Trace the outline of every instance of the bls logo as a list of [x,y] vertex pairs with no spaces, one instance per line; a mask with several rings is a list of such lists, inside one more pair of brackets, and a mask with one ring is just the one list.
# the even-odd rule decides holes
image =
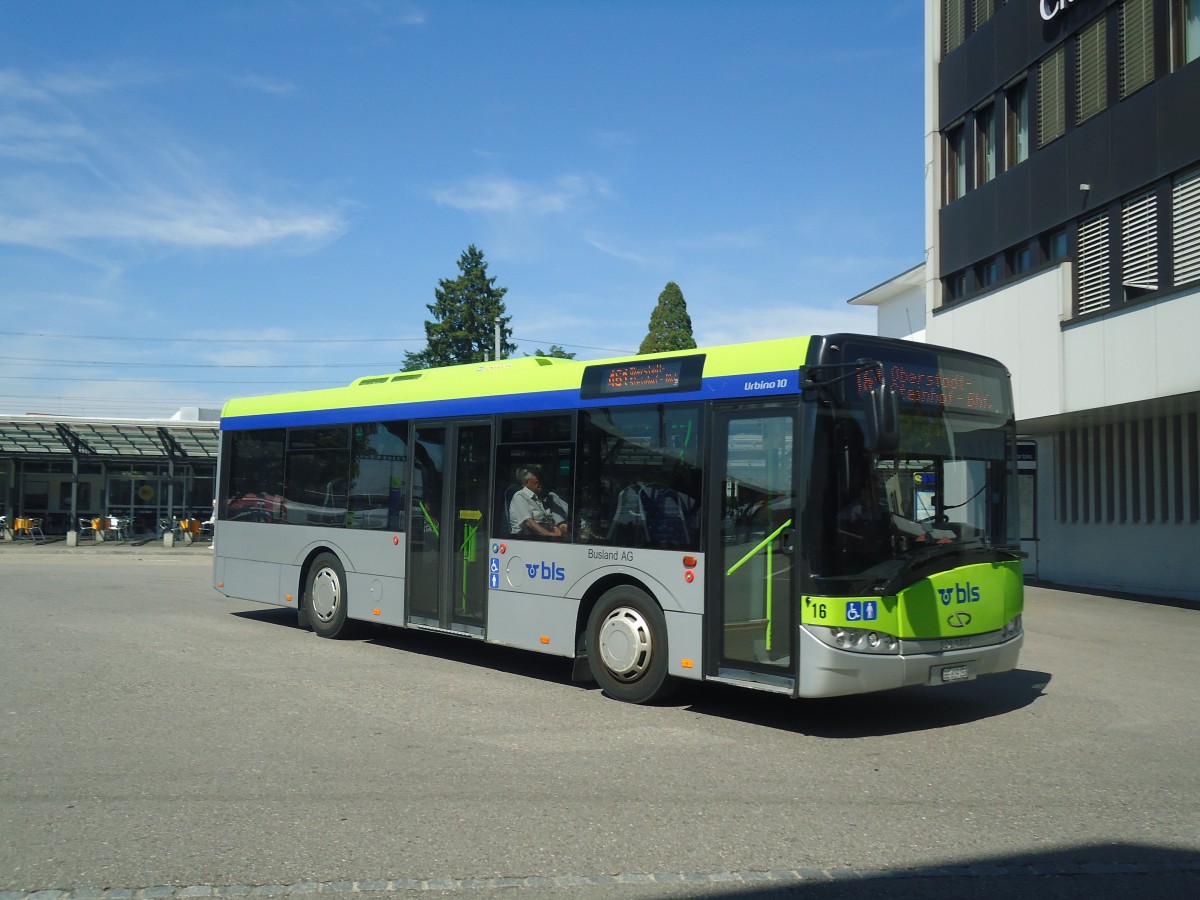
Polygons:
[[565,581],[565,569],[557,564],[541,562],[542,563],[525,564],[529,578],[536,579],[559,581]]
[[981,598],[980,588],[967,582],[965,587],[957,583],[951,587],[937,589],[942,605],[948,606],[955,602],[962,604],[979,602]]

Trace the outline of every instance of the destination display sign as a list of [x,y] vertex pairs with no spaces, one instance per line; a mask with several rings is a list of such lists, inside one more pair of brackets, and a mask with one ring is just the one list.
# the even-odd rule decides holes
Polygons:
[[[935,409],[1007,417],[1012,413],[1007,372],[1001,367],[982,360],[976,365],[970,360],[942,358],[935,353],[905,353],[903,357],[879,358],[879,348],[862,347],[863,356],[880,360],[887,384],[894,389],[902,408],[917,409]],[[859,397],[863,397],[879,383],[880,368],[867,366],[855,373],[851,383],[855,385]]]
[[[1004,380],[977,372],[968,372],[944,367],[933,369],[898,363],[886,364],[887,381],[895,390],[902,405],[925,407],[939,407],[947,409],[995,414],[1004,412],[1007,406]],[[860,393],[868,391],[879,376],[877,371],[859,373]]]
[[586,368],[581,389],[581,396],[585,399],[594,399],[602,397],[692,391],[700,387],[703,370],[704,354],[652,360],[642,362],[623,362],[592,366]]

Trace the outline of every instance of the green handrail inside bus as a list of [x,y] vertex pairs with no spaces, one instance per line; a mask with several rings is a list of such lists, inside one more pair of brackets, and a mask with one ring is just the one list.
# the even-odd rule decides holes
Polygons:
[[765,649],[771,651],[773,644],[773,543],[785,529],[791,526],[793,520],[789,518],[781,525],[728,569],[726,575],[730,576],[752,558],[765,548],[766,552],[765,615],[766,620]]
[[419,500],[418,503],[425,519],[431,529],[437,538],[440,538],[440,533],[434,521],[423,502]]
[[464,528],[464,539],[459,551],[462,555],[463,561],[461,604],[461,611],[466,612],[468,608],[468,591],[470,566],[476,561],[476,538],[479,530],[479,526],[467,525]]

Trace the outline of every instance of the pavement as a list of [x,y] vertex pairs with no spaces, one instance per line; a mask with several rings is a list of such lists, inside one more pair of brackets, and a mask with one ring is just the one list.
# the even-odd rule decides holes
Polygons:
[[97,541],[90,539],[81,540],[75,547],[68,546],[65,535],[48,535],[44,540],[0,540],[0,558],[13,557],[30,558],[40,556],[75,555],[88,558],[96,558],[109,556],[118,557],[141,555],[196,557],[202,555],[211,558],[212,541],[206,538],[189,544],[177,538],[172,548],[165,547],[162,537],[146,536],[120,540]]

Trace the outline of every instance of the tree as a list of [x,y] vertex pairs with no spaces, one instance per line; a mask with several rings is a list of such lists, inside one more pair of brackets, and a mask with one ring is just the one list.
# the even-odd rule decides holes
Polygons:
[[697,347],[692,332],[692,324],[681,289],[675,282],[668,282],[659,296],[657,304],[650,317],[648,334],[639,347],[639,354],[678,350],[693,349]]
[[549,351],[544,351],[540,348],[535,349],[534,356],[556,358],[573,359],[577,356],[575,352],[568,352],[561,346],[552,344]]
[[434,318],[425,322],[427,344],[424,350],[416,353],[406,352],[404,366],[405,371],[482,361],[490,357],[495,345],[495,319],[500,318],[501,356],[508,357],[515,351],[515,345],[509,342],[512,332],[508,325],[512,317],[506,315],[503,298],[508,289],[495,287],[496,278],[488,278],[484,254],[472,244],[462,253],[457,264],[461,274],[456,279],[440,279],[435,294],[435,302],[426,306]]

